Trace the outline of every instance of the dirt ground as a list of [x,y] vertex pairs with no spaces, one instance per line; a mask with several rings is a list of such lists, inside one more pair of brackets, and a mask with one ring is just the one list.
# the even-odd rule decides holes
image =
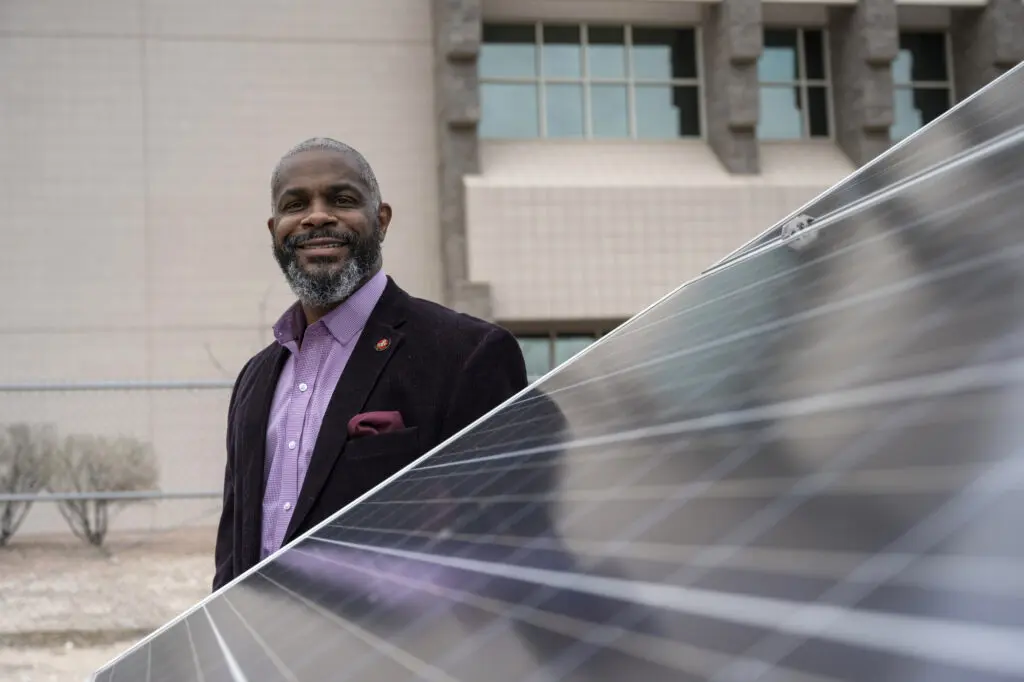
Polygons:
[[179,529],[150,536],[119,535],[109,537],[105,554],[70,537],[15,537],[10,547],[0,549],[0,680],[7,682],[83,682],[89,675],[135,641],[207,596],[212,575],[213,527]]

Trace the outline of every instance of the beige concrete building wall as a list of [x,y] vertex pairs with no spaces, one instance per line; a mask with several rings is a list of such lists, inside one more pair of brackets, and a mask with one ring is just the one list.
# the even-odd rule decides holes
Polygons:
[[763,144],[761,150],[762,173],[755,176],[730,175],[719,164],[709,146],[699,140],[661,143],[631,142],[490,142],[482,145],[481,175],[467,178],[470,278],[491,283],[495,317],[508,323],[522,320],[626,319],[708,267],[850,173],[855,168],[831,141]]
[[[419,0],[316,0],[255,4],[238,0],[99,0],[87,3],[66,0],[0,1],[0,205],[5,237],[0,262],[0,383],[35,382],[231,380],[245,359],[269,341],[269,325],[292,300],[271,255],[267,229],[269,173],[277,159],[290,145],[315,134],[348,141],[368,155],[396,215],[385,249],[387,270],[417,296],[441,297],[430,7]],[[56,423],[63,431],[135,435],[152,442],[161,460],[164,490],[217,490],[222,474],[226,390],[0,393],[0,424],[25,420]],[[217,503],[174,503],[126,512],[122,523],[169,524],[216,511]],[[25,531],[64,527],[53,509],[41,506],[31,513]]]

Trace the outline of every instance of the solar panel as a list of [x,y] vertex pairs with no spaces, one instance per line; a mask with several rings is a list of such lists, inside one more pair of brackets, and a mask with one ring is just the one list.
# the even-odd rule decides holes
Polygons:
[[884,680],[1024,680],[1024,418],[1024,69],[1018,68],[802,210],[811,226],[751,245],[724,264],[683,286],[461,433],[98,671],[98,682],[148,681],[521,682],[630,680],[688,682]]

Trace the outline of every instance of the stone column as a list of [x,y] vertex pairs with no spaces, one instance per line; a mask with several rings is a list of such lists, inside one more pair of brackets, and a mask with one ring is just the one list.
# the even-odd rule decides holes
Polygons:
[[855,6],[829,7],[829,39],[833,98],[835,137],[841,149],[859,167],[886,150],[891,145],[890,128],[894,121],[894,94],[892,64],[899,52],[899,34],[896,4],[894,0],[859,0]]
[[493,318],[489,284],[469,282],[465,189],[463,177],[479,171],[477,128],[480,116],[477,64],[482,35],[482,0],[434,0],[435,92],[438,126],[439,176],[439,202],[442,266],[444,281],[445,304],[457,310],[485,319]]
[[719,3],[705,6],[702,36],[707,119],[705,123],[709,144],[727,170],[734,174],[757,174],[759,170],[758,143],[756,133],[759,111],[759,96],[757,64],[763,48],[762,0],[723,0]]
[[1019,0],[989,0],[987,6],[954,9],[951,34],[952,42],[954,81],[957,98],[961,100],[975,92],[1020,62],[1024,59],[1024,4]]

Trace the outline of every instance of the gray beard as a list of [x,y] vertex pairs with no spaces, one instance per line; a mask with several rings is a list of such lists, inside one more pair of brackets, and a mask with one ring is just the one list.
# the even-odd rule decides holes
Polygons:
[[319,273],[315,272],[311,273],[303,271],[294,258],[289,262],[285,270],[285,276],[293,293],[304,306],[317,309],[329,308],[349,298],[371,274],[357,258],[350,256],[340,271]]

